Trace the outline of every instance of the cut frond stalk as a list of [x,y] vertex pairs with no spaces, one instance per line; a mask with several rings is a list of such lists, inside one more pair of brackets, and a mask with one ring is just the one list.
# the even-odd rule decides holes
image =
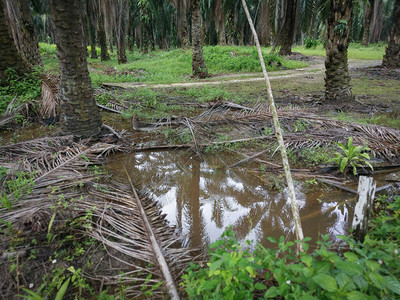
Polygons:
[[[268,75],[266,69],[258,37],[245,0],[242,0],[242,4],[246,14],[256,44],[259,57],[267,89],[267,93],[270,107],[273,118],[273,121],[275,129],[275,133],[280,149],[284,170],[289,192],[289,196],[291,203],[292,212],[293,218],[295,225],[296,236],[297,240],[303,241],[304,237],[300,217],[296,200],[295,191],[293,181],[291,174],[285,146],[283,139],[276,108]],[[298,243],[298,250],[303,251],[301,244],[302,243]]]
[[160,246],[153,231],[139,197],[133,184],[130,176],[126,168],[124,167],[125,172],[129,181],[132,191],[134,195],[144,223],[150,240],[158,262],[160,266],[164,279],[165,279],[168,292],[172,300],[179,300],[180,298],[171,273]]

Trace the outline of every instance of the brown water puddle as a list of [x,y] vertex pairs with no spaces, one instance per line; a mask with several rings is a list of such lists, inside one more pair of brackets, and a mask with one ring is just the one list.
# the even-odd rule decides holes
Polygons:
[[[238,161],[231,154],[204,156],[202,162],[185,151],[164,151],[162,152],[147,152],[128,154],[118,154],[110,158],[107,168],[115,177],[125,180],[124,165],[136,183],[140,182],[143,189],[147,190],[150,196],[159,203],[162,213],[166,214],[166,219],[180,230],[182,234],[187,235],[189,243],[193,246],[205,246],[219,238],[228,225],[232,226],[239,241],[251,240],[267,245],[266,238],[271,236],[277,238],[283,235],[290,240],[294,240],[294,225],[292,221],[290,204],[285,189],[281,192],[269,189],[266,183],[244,168],[228,169],[220,167]],[[314,242],[318,240],[321,234],[329,234],[333,241],[340,242],[336,235],[347,234],[353,215],[353,209],[356,199],[356,195],[338,190],[317,191],[311,192],[306,188],[304,183],[297,181],[296,186],[296,194],[299,206],[305,236],[311,237]],[[392,179],[400,178],[399,174],[393,175],[381,175],[381,180],[388,176]]]

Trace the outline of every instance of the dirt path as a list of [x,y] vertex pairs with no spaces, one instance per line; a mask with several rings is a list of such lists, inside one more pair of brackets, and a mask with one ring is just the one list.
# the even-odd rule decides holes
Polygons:
[[[194,82],[189,82],[166,84],[148,84],[137,82],[109,83],[103,83],[104,86],[108,87],[131,88],[141,88],[145,87],[152,88],[171,88],[188,87],[211,86],[226,84],[263,81],[262,73],[246,73],[244,74],[232,74],[216,76],[210,79],[201,80]],[[271,81],[289,78],[314,76],[317,75],[323,75],[325,71],[324,60],[322,57],[315,60],[316,61],[311,61],[308,67],[299,69],[269,72],[270,79]],[[349,69],[374,66],[381,64],[381,60],[359,60],[349,59]]]

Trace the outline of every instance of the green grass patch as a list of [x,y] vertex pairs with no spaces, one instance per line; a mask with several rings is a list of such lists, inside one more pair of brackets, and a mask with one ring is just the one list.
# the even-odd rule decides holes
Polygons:
[[[348,58],[352,59],[371,60],[381,60],[385,53],[385,49],[387,45],[386,43],[371,44],[367,46],[363,46],[359,43],[350,43],[348,51]],[[302,46],[297,46],[292,48],[292,51],[301,53],[305,55],[313,55],[326,57],[326,53],[325,50],[324,45],[320,44],[314,48],[307,49]]]
[[[115,52],[110,54],[111,60],[106,62],[100,62],[100,59],[92,59],[88,58],[88,62],[92,80],[94,86],[98,86],[103,82],[138,82],[161,83],[169,83],[185,81],[189,80],[192,73],[191,65],[192,59],[192,51],[189,49],[175,49],[168,51],[157,50],[148,54],[143,54],[136,50],[133,52],[126,51],[128,60],[128,64],[118,65]],[[204,57],[210,74],[250,72],[261,72],[261,69],[256,49],[255,47],[239,46],[207,46],[203,48],[204,52]],[[263,48],[264,59],[267,65],[267,71],[299,68],[308,65],[304,62],[285,60],[279,56],[269,54],[269,48]],[[57,67],[56,46],[40,43],[41,52],[46,71],[56,71]]]
[[358,115],[347,113],[341,112],[336,115],[330,115],[334,118],[343,121],[350,122],[354,122],[364,124],[370,124],[389,127],[400,130],[400,122],[399,113],[394,112],[387,114],[380,114],[372,116]]

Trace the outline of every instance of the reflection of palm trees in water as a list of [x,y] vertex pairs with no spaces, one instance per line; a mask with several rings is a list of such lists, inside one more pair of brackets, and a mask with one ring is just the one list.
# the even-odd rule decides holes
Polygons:
[[[163,199],[161,205],[174,205],[167,210],[173,215],[169,219],[181,229],[183,233],[189,233],[192,246],[200,246],[218,237],[228,225],[232,226],[237,235],[238,239],[250,238],[254,240],[262,241],[269,236],[291,235],[293,227],[291,217],[290,204],[286,200],[285,193],[279,193],[275,191],[268,191],[266,186],[256,177],[241,170],[221,168],[215,170],[209,166],[214,166],[220,164],[214,157],[210,160],[202,162],[191,158],[189,153],[174,151],[176,152],[151,152],[135,154],[124,160],[127,166],[135,176],[148,188],[156,199],[162,199],[169,195],[170,199]],[[303,203],[306,207],[301,211],[303,215],[311,213],[308,209],[315,212],[321,211],[323,205],[312,199]],[[323,225],[331,226],[339,219],[340,210],[336,210],[335,213],[328,213],[318,221]],[[306,223],[305,233],[309,236],[317,237],[318,228],[314,217]],[[305,195],[298,188],[299,198],[305,199]],[[325,226],[321,226],[321,231],[325,230]]]

